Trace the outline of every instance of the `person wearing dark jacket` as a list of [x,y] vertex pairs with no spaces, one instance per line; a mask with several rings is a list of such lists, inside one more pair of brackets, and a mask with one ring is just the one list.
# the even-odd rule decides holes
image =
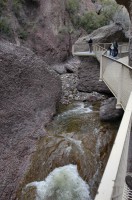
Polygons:
[[118,43],[115,41],[113,44],[114,48],[114,52],[113,57],[116,57],[118,54]]
[[90,54],[93,50],[93,40],[90,38],[88,42],[89,46],[89,48]]

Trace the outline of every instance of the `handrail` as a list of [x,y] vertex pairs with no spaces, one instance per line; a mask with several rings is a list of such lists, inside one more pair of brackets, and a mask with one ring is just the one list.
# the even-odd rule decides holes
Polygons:
[[121,200],[122,198],[124,185],[125,181],[126,171],[127,167],[126,167],[128,152],[128,146],[130,137],[130,133],[132,120],[132,93],[131,93],[125,112],[123,118],[114,144],[104,173],[99,187],[98,192],[95,198],[95,200],[112,200],[116,199],[117,200]]
[[93,44],[93,45],[95,48],[98,47],[104,51],[106,51],[106,48],[105,48],[101,46],[97,43],[98,44]]
[[[74,48],[75,51],[73,52],[76,52],[76,47],[80,46],[84,46],[83,52],[84,51],[87,49],[85,47],[87,46],[88,48],[88,42],[85,40],[81,41],[77,41],[74,45],[73,44]],[[93,46],[99,46],[105,48],[103,49],[108,49],[108,47],[113,43],[93,43]],[[119,44],[118,48],[119,48],[120,51],[120,48],[124,46],[128,46],[128,43],[121,43],[123,44]]]
[[[93,52],[95,53],[91,54],[88,50],[84,50],[89,48],[85,45],[75,43],[75,45],[73,45],[72,50],[73,55],[82,56],[94,56],[94,54],[100,63],[100,79],[98,80],[102,81],[103,80],[107,86],[108,86],[111,91],[115,96],[117,99],[117,104],[116,108],[120,108],[121,106],[125,109],[127,103],[126,98],[122,99],[121,99],[121,91],[122,93],[120,86],[118,88],[118,94],[111,88],[110,81],[107,85],[107,79],[104,79],[103,76],[105,69],[108,64],[107,62],[112,63],[116,65],[120,65],[120,69],[119,68],[117,73],[119,73],[121,77],[123,75],[124,77],[124,68],[126,68],[125,70],[127,69],[132,70],[132,67],[131,67],[127,64],[120,61],[121,60],[116,59],[113,57],[107,56],[107,52],[106,48],[103,47],[108,47],[107,45],[112,43],[101,43],[93,44]],[[128,43],[124,43],[121,45],[119,45],[120,53],[119,51],[119,56],[123,57],[121,56],[123,55],[124,57],[124,53],[128,52]],[[128,99],[130,94],[128,91],[126,95],[127,97],[127,101]],[[120,83],[121,85],[121,80],[119,79],[117,83],[116,81],[116,85]],[[108,59],[108,61],[103,61],[105,60],[104,58]],[[110,69],[109,72],[110,73],[111,73]],[[129,85],[131,84],[129,81]],[[115,68],[112,69],[115,70]],[[123,67],[123,70],[120,70],[122,69]],[[81,47],[81,52],[80,50]],[[122,101],[122,100],[123,100],[123,104]],[[100,46],[101,44],[102,46]]]
[[[105,52],[111,44],[112,43],[93,43],[93,52],[94,52],[92,55],[89,51],[89,46],[87,41],[86,40],[84,41],[77,41],[72,47],[72,53],[73,55],[82,56],[94,55],[95,52],[95,54],[99,62],[101,62],[101,55],[105,53]],[[118,46],[119,52],[120,57],[122,54],[123,53],[124,56],[124,53],[128,52],[128,43],[124,43]],[[124,52],[122,52],[122,48],[123,50],[124,48]]]
[[[121,108],[125,109],[130,93],[132,90],[132,79],[131,75],[132,71],[132,67],[127,64],[120,59],[118,59],[118,60],[110,56],[107,56],[106,52],[104,53],[103,53],[101,58],[100,73],[100,80],[103,80],[108,87],[117,99],[117,103],[116,108]],[[113,74],[116,73],[117,75]],[[112,74],[112,76],[109,75]],[[127,84],[127,88],[126,86]]]
[[117,60],[113,57],[110,57],[106,55],[106,51],[102,56],[109,58],[109,59],[117,62],[118,63],[125,65],[127,68],[132,69],[132,67],[126,64],[127,63],[122,63],[121,61]]
[[[120,200],[124,199],[123,192],[125,185],[125,178],[127,170],[127,164],[128,152],[130,136],[130,132],[132,123],[132,92],[131,93],[127,100],[127,106],[124,105],[125,112],[114,144],[104,173],[100,184],[98,190],[95,200]],[[123,99],[121,99],[122,87],[122,81],[126,79],[126,75],[130,75],[130,70],[132,70],[132,67],[120,61],[106,55],[106,51],[102,54],[101,59],[101,74],[101,78],[111,90],[114,93],[107,83],[107,78],[104,79],[104,74],[106,74],[107,66],[107,64],[111,71],[115,69],[115,73],[116,72],[118,67],[119,73],[119,80],[117,80],[117,90],[115,94],[113,94],[117,97],[117,101],[118,105],[122,103]],[[131,79],[129,78],[129,91],[127,91],[127,95],[128,97],[130,89],[132,91],[132,82],[130,84]],[[110,77],[110,73],[107,72],[107,77]],[[107,57],[108,61],[109,62],[104,62],[104,61]],[[115,63],[115,66],[113,66],[113,63]],[[123,80],[121,79],[124,78]]]

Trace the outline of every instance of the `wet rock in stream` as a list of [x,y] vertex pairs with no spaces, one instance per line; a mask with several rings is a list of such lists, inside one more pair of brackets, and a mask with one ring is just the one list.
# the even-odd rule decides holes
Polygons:
[[102,102],[100,109],[100,119],[104,121],[114,121],[122,118],[124,112],[122,108],[118,109],[116,109],[116,105],[117,101],[115,97],[112,97]]

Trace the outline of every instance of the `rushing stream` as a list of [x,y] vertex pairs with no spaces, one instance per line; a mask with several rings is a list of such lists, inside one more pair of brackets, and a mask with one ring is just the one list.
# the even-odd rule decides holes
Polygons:
[[46,200],[50,199],[57,200],[75,200],[73,199],[80,200],[90,200],[89,192],[89,188],[88,186],[82,179],[79,175],[76,166],[70,164],[63,167],[56,168],[53,172],[52,171],[48,177],[47,177],[45,181],[38,182],[34,182],[27,185],[27,187],[32,186],[36,186],[37,188],[37,198],[35,199],[40,200],[44,199]]
[[58,111],[58,115],[54,117],[54,119],[47,127],[48,135],[41,139],[39,142],[37,151],[33,157],[31,166],[27,174],[23,183],[23,186],[27,185],[25,190],[23,191],[22,198],[24,200],[35,200],[89,200],[93,199],[95,195],[110,152],[119,124],[119,122],[113,124],[109,123],[104,123],[100,121],[99,116],[99,103],[94,104],[79,102],[75,102],[68,105],[61,105]]

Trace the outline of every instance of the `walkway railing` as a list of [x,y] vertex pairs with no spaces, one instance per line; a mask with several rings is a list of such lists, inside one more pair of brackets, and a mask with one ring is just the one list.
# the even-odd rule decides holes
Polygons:
[[93,51],[94,53],[91,53],[89,51],[89,46],[87,42],[85,41],[77,43],[75,43],[72,47],[72,53],[73,55],[82,56],[86,56],[91,55],[93,56],[94,54],[95,52],[96,54],[96,56],[99,61],[100,61],[101,56],[104,52],[105,50],[106,52],[106,48],[107,48],[112,44],[110,43],[104,43],[106,44],[102,43],[94,44],[93,47]]
[[[82,41],[80,42],[75,43],[72,47],[72,54],[75,55],[79,56],[83,56],[94,55],[89,52],[89,47],[88,42],[84,41]],[[112,43],[96,43],[98,44],[93,44],[93,51],[96,55],[97,58],[100,62],[101,56],[111,44]],[[119,57],[122,57],[128,54],[128,43],[121,43],[123,44],[119,45],[118,49],[119,51]]]
[[[117,60],[109,56],[107,56],[107,52],[105,51],[102,55],[100,61],[100,80],[103,80],[115,96],[117,99],[117,108],[120,108],[122,106],[125,111],[115,142],[112,149],[111,154],[106,167],[105,170],[101,183],[99,187],[97,196],[96,196],[95,200],[115,200],[128,199],[125,194],[123,197],[123,192],[125,185],[125,179],[127,171],[127,164],[128,152],[129,144],[132,119],[132,68],[128,64],[128,59],[124,58]],[[128,45],[124,44],[125,45],[119,46],[119,53],[120,57],[127,52],[128,52]]]
[[[128,151],[130,138],[130,134],[132,122],[132,68],[128,64],[127,58],[122,58],[127,53],[128,55],[128,44],[123,44],[119,46],[119,56],[121,59],[115,59],[109,56],[107,56],[107,52],[105,48],[108,48],[109,43],[107,44],[94,44],[93,49],[95,55],[100,62],[100,80],[103,80],[109,88],[113,93],[117,99],[117,107],[122,106],[125,111],[115,142],[112,149],[111,153],[100,184],[95,200],[115,200],[130,199],[127,194],[123,194],[124,186],[126,189],[125,180],[127,169],[127,165]],[[73,55],[75,55],[83,52],[86,50],[82,48],[84,48],[86,44],[81,45],[81,50],[79,44],[75,44],[73,50],[74,50]]]
[[98,191],[97,196],[96,194],[95,200],[122,200],[123,198],[123,193],[125,182],[125,178],[127,170],[128,146],[129,147],[130,134],[132,118],[132,93],[131,93],[122,121],[118,131],[117,136],[110,155],[107,165],[105,169],[104,174],[101,181]]
[[[104,54],[102,57],[100,69],[100,80],[103,80],[117,99],[117,108],[123,107],[124,111],[125,110],[130,94],[132,90],[132,67],[124,63],[125,62],[129,62],[127,58],[116,60],[112,59],[114,58],[109,57]],[[122,61],[124,60],[124,62]]]
[[106,51],[107,46],[108,47],[112,44],[108,43],[105,45],[106,49],[105,47],[104,49],[104,44],[100,44],[102,43],[93,45],[93,50],[96,56],[96,57],[101,64],[101,61],[102,57],[101,59],[102,56]]

